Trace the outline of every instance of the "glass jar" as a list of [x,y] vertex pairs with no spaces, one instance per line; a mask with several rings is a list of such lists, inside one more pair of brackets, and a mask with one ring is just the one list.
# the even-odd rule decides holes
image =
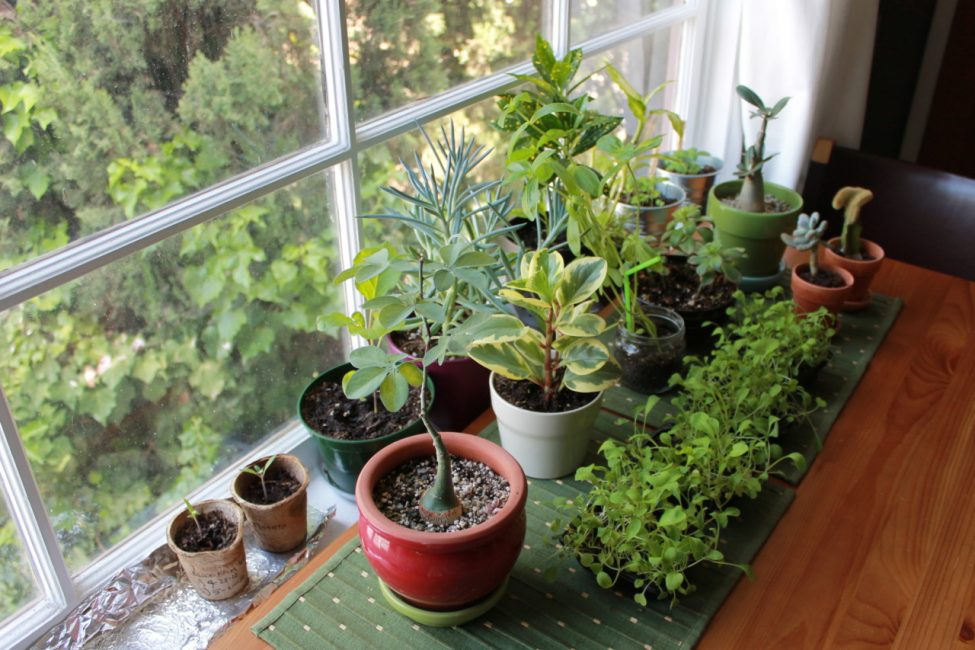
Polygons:
[[653,336],[629,331],[622,320],[618,325],[614,345],[614,355],[622,370],[621,383],[626,387],[644,394],[661,393],[669,389],[668,380],[676,372],[681,371],[681,363],[686,347],[685,326],[682,317],[673,310],[654,305],[641,304],[642,313],[653,322],[657,330],[657,335]]

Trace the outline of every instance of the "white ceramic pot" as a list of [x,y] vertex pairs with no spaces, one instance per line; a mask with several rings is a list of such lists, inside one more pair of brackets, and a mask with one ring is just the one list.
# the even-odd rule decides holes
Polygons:
[[497,419],[502,446],[518,461],[527,476],[532,478],[547,479],[565,476],[574,472],[584,460],[593,431],[593,424],[602,403],[602,393],[596,394],[591,402],[574,410],[557,413],[547,413],[527,410],[509,403],[495,391],[493,372],[490,381],[491,404]]

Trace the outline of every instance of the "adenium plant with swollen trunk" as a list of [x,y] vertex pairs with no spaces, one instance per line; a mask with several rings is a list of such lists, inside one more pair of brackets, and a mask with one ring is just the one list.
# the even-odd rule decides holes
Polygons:
[[791,235],[784,233],[781,236],[782,241],[791,247],[799,251],[809,251],[809,267],[810,275],[814,277],[819,274],[817,248],[827,225],[827,221],[820,221],[818,212],[813,212],[811,216],[803,213],[799,215],[796,228]]
[[768,122],[776,117],[789,101],[789,97],[781,98],[774,106],[768,107],[756,93],[744,85],[738,85],[736,90],[740,98],[755,108],[750,117],[758,117],[762,122],[754,144],[746,149],[743,141],[741,152],[741,158],[735,175],[744,180],[738,198],[739,208],[747,211],[761,213],[765,212],[765,196],[763,174],[763,167],[774,155],[765,157],[765,141]]
[[607,329],[607,323],[599,316],[590,312],[596,294],[606,278],[607,265],[604,259],[593,257],[578,258],[566,266],[559,253],[542,249],[522,257],[519,279],[509,281],[499,295],[513,305],[526,309],[537,317],[542,324],[542,331],[527,327],[516,317],[508,315],[493,315],[475,332],[469,353],[475,361],[509,379],[531,381],[542,389],[544,409],[548,410],[559,391],[564,388],[583,393],[599,392],[613,385],[618,377],[618,367],[609,350],[597,337]]
[[873,199],[873,193],[865,188],[849,186],[840,189],[833,198],[832,207],[837,210],[844,209],[844,221],[841,235],[840,248],[839,252],[845,257],[857,260],[863,260],[860,248],[860,236],[862,227],[860,223],[860,208]]

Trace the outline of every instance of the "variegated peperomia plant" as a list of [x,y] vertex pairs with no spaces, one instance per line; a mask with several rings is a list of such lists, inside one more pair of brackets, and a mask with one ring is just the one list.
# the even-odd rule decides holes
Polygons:
[[503,299],[534,314],[542,325],[541,331],[526,326],[513,315],[493,315],[477,330],[470,348],[470,356],[480,364],[509,379],[531,381],[542,389],[545,408],[550,405],[558,392],[564,388],[583,393],[599,392],[613,385],[617,379],[619,370],[608,347],[598,338],[608,327],[604,319],[590,311],[596,294],[607,276],[607,263],[600,257],[581,257],[566,265],[559,253],[544,249],[525,255],[521,262],[520,277],[507,283],[500,294]]

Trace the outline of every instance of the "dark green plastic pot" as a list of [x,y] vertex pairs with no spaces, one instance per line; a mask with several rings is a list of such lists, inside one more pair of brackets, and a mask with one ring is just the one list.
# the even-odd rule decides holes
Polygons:
[[795,228],[798,214],[802,208],[802,197],[793,190],[771,183],[765,182],[765,192],[787,203],[790,207],[789,211],[778,213],[755,213],[737,209],[723,203],[720,199],[736,197],[742,184],[741,180],[723,182],[712,187],[708,197],[707,215],[713,218],[718,240],[724,248],[740,247],[745,249],[747,257],[739,262],[739,269],[744,276],[761,277],[772,275],[779,271],[779,264],[785,249],[781,234],[790,232]]
[[[342,377],[354,367],[349,363],[344,363],[329,370],[315,378],[303,391],[297,403],[298,417],[316,441],[323,464],[323,468],[332,484],[337,488],[348,494],[354,494],[356,481],[363,466],[374,454],[384,447],[400,439],[425,431],[422,420],[418,419],[411,422],[404,428],[381,437],[367,440],[343,440],[324,435],[310,426],[303,416],[301,407],[308,392],[322,383],[327,382],[341,383]],[[433,401],[433,385],[429,378],[427,384],[431,398],[427,406],[428,413]]]

